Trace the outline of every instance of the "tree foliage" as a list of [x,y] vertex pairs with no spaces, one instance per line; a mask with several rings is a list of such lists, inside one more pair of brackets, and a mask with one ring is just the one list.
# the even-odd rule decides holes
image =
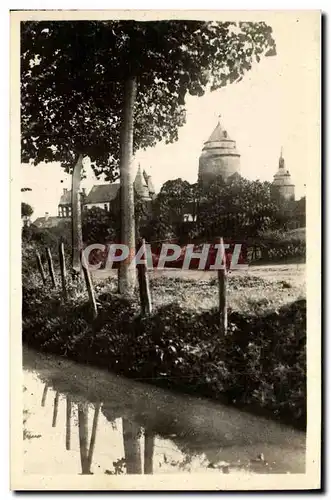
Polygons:
[[143,22],[129,21],[30,21],[22,23],[21,50],[21,108],[22,130],[22,162],[60,161],[69,172],[77,153],[90,156],[96,176],[105,173],[110,180],[118,176],[119,154],[119,142],[124,82],[133,75],[137,81],[137,96],[135,108],[134,151],[152,146],[163,139],[167,142],[175,141],[178,136],[178,128],[185,123],[185,96],[187,92],[192,95],[201,96],[208,89],[214,90],[239,80],[261,56],[275,54],[275,46],[271,28],[263,22],[240,22],[168,21]]
[[270,191],[270,182],[251,181],[236,175],[225,181],[220,178],[216,180],[206,189],[201,189],[198,212],[198,232],[200,236],[211,237],[220,236],[226,236],[231,238],[246,237],[254,237],[263,232],[275,226],[279,209],[272,199]]

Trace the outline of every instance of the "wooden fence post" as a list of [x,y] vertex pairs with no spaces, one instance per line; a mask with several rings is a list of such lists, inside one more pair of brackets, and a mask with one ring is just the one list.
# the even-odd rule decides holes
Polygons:
[[67,298],[66,279],[66,267],[64,251],[64,246],[63,242],[60,242],[59,249],[59,258],[60,262],[61,278],[63,294],[63,298],[65,299]]
[[147,266],[147,261],[146,250],[145,239],[141,239],[141,248],[143,248],[145,257],[143,264],[138,264],[138,277],[140,297],[142,314],[151,314],[152,310],[151,294],[150,291],[149,280]]
[[49,271],[51,277],[52,283],[55,288],[56,284],[54,269],[52,256],[51,252],[49,248],[46,248],[46,253],[48,265]]
[[42,263],[40,255],[38,251],[36,251],[36,257],[38,269],[40,273],[43,283],[44,285],[46,282],[46,277],[44,269]]
[[90,303],[91,305],[93,317],[95,319],[98,315],[97,307],[96,302],[94,290],[88,265],[83,250],[81,252],[81,260],[83,272]]
[[218,275],[219,297],[219,304],[220,326],[220,332],[222,336],[226,334],[227,330],[228,319],[227,308],[227,264],[223,238],[219,238],[219,243],[221,246],[221,250],[223,253],[223,261],[224,269],[218,269]]

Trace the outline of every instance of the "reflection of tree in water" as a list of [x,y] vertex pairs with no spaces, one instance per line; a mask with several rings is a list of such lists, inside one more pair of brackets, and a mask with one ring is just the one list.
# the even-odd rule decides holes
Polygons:
[[[159,460],[159,466],[166,465],[182,470],[188,470],[193,458],[197,455],[201,455],[200,443],[194,443],[198,446],[193,446],[196,450],[192,449],[192,439],[199,441],[196,436],[186,436],[187,431],[183,433],[179,433],[174,424],[175,418],[170,415],[152,422],[152,426],[140,414],[136,414],[128,407],[122,414],[122,425],[124,456],[112,462],[112,467],[106,470],[105,474],[154,474],[153,465],[155,442],[155,436],[160,435],[164,439],[170,439],[184,456],[178,460],[174,458],[171,453],[164,453],[163,460]],[[99,415],[101,404],[95,405],[90,441],[88,433],[90,404],[72,401],[71,396],[66,395],[65,450],[71,450],[71,437],[72,427],[77,421],[79,434],[79,448],[82,474],[92,474],[91,470]],[[102,413],[115,431],[117,429],[116,419],[120,417],[117,407],[110,404],[106,406],[102,404]],[[52,425],[56,426],[59,402],[59,393],[53,385],[46,384],[42,396],[42,407],[45,403],[48,389],[52,387],[56,392],[53,402],[53,414]],[[177,435],[172,433],[177,430]]]
[[[123,438],[124,456],[113,462],[113,468],[105,471],[106,474],[116,475],[121,474],[153,474],[153,464],[154,444],[155,434],[152,432],[145,429],[130,415],[128,416],[122,417],[122,430]],[[108,422],[110,422],[113,428],[116,429],[116,425],[114,417],[114,413],[111,408],[103,407],[102,411]],[[142,446],[143,444],[143,461],[142,458]],[[142,443],[142,436],[144,438]]]
[[155,438],[154,433],[150,431],[147,429],[145,429],[144,436],[144,474],[153,474],[153,464],[154,446],[154,442]]
[[125,457],[126,466],[126,470],[128,474],[142,474],[141,448],[140,443],[141,431],[141,427],[133,421],[123,418],[122,421],[123,438]]
[[89,407],[87,403],[78,403],[78,417],[79,435],[80,451],[82,474],[91,474],[91,467],[95,445],[97,428],[99,415],[100,411],[100,403],[95,406],[90,442],[88,442],[88,417]]

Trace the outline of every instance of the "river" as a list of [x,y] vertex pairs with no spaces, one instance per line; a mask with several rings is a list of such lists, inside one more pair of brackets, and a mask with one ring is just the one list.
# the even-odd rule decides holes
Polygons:
[[175,393],[125,378],[85,365],[80,365],[66,359],[40,353],[25,347],[23,351],[24,379],[23,395],[24,399],[24,473],[44,475],[69,474],[148,474],[193,472],[258,474],[273,473],[305,473],[305,433],[266,419],[205,399]]

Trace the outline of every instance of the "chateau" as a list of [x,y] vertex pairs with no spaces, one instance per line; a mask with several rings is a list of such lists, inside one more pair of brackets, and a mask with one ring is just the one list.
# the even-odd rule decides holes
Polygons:
[[[228,133],[219,121],[214,130],[203,146],[199,160],[198,177],[198,183],[204,187],[208,187],[214,180],[220,177],[226,180],[234,176],[240,176],[240,154],[237,148],[236,141],[229,137]],[[282,151],[281,151],[278,168],[271,185],[271,195],[276,202],[283,202],[284,209],[289,213],[299,213],[299,219],[304,221],[303,209],[305,200],[295,201],[295,186],[292,182],[289,170],[286,169]],[[96,207],[108,211],[119,210],[120,183],[118,183],[94,185],[87,195],[83,188],[81,196],[82,211]],[[58,217],[51,217],[47,214],[43,217],[38,218],[34,223],[40,227],[51,227],[58,224],[61,220],[71,218],[71,190],[64,189],[58,205]],[[151,210],[152,201],[157,195],[151,177],[139,165],[134,182],[134,190]],[[192,209],[188,207],[184,220],[193,220]]]

